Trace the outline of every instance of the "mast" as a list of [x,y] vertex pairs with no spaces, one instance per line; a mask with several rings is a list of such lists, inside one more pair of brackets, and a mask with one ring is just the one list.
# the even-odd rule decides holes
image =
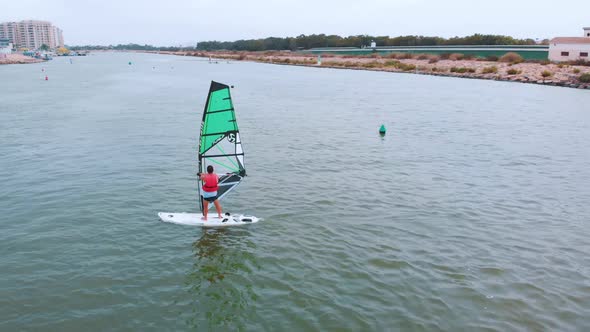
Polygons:
[[[205,173],[208,165],[212,165],[219,176],[218,200],[222,198],[239,184],[246,173],[244,165],[244,155],[230,92],[230,87],[224,84],[212,81],[203,113],[200,131],[198,154],[198,168],[200,173]],[[201,182],[199,178],[199,204],[202,211]]]

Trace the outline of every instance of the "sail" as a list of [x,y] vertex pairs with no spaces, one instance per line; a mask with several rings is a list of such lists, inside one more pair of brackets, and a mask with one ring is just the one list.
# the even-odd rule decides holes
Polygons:
[[[212,165],[219,176],[219,181],[218,198],[221,199],[230,191],[238,185],[246,174],[244,163],[244,155],[241,142],[230,92],[230,87],[224,84],[212,81],[209,92],[202,119],[198,151],[199,169],[200,173],[206,173],[207,166]],[[202,184],[199,179],[199,194],[202,189]]]

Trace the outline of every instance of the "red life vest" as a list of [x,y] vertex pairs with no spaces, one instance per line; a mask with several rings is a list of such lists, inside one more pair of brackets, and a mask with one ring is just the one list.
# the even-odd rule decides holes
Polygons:
[[205,176],[204,183],[202,189],[206,192],[216,192],[218,189],[218,177],[216,174],[212,173],[210,175],[208,172]]

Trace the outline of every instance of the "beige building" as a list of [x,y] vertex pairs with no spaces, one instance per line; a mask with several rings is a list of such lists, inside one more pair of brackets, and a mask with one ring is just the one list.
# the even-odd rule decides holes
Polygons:
[[63,31],[57,27],[54,26],[54,32],[56,40],[56,47],[64,47]]
[[590,61],[590,27],[584,28],[584,37],[558,37],[551,39],[549,47],[549,60],[558,62],[563,61],[572,61],[581,60]]
[[0,23],[0,39],[7,39],[13,44],[15,44],[18,37],[17,36],[17,24],[12,22],[8,22],[4,23]]
[[53,49],[59,47],[64,46],[63,35],[62,30],[54,26],[49,22],[45,21],[27,20],[17,22],[10,22],[0,23],[0,38],[4,38],[9,39],[12,44],[17,48],[27,48],[32,50],[40,48],[44,44]]

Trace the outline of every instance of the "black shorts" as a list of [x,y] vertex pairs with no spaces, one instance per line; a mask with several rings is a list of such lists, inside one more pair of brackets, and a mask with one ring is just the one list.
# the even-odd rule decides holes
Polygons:
[[217,200],[217,196],[215,196],[206,198],[203,197],[206,201],[211,202],[215,202],[213,201]]

